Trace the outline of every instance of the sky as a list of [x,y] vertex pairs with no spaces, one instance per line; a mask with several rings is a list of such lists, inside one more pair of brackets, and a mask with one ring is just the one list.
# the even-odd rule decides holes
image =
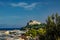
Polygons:
[[0,0],[0,24],[4,24],[13,25],[11,24],[15,25],[19,25],[23,26],[27,24],[28,21],[32,20],[36,20],[41,22],[45,22],[48,16],[48,15],[52,15],[54,13],[55,15],[56,11],[60,16],[60,0]]

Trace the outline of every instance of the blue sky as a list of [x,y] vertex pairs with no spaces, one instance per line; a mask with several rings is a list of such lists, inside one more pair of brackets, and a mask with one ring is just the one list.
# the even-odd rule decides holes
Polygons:
[[16,25],[14,24],[22,25],[22,26],[26,25],[26,23],[30,20],[37,20],[41,22],[45,22],[46,18],[47,18],[47,16],[52,14],[58,12],[59,16],[60,14],[60,0],[0,0],[0,24],[10,24],[8,25],[12,24]]

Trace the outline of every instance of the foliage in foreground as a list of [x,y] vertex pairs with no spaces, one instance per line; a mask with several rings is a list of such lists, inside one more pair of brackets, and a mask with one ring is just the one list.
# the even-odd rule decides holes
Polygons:
[[28,25],[25,27],[24,28],[24,29],[28,29],[28,31],[26,33],[27,36],[31,36],[34,37],[39,36],[39,39],[42,40],[58,40],[58,39],[60,36],[60,17],[56,12],[55,16],[53,13],[52,16],[48,16],[47,21],[46,19],[46,23],[38,25],[34,25],[32,26]]

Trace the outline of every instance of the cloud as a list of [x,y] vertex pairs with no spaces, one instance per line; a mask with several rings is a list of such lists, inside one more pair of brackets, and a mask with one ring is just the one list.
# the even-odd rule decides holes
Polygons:
[[3,2],[0,2],[0,6],[5,6],[3,7],[8,6],[12,7],[10,6],[14,7],[18,7],[31,10],[32,9],[43,6],[47,5],[49,3],[44,2],[40,2],[30,3],[23,2],[15,3],[11,3],[5,2],[7,3]]
[[35,8],[38,4],[39,3],[33,3],[29,4],[27,3],[21,2],[19,3],[12,3],[11,6],[16,7],[22,7],[26,9],[31,9]]

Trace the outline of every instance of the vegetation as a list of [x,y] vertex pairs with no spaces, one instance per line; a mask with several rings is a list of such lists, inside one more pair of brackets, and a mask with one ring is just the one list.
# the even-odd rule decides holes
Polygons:
[[37,36],[39,36],[39,39],[42,40],[58,40],[58,39],[60,36],[60,17],[57,12],[55,15],[53,13],[50,17],[49,15],[46,21],[46,23],[43,23],[39,25],[31,25],[33,26],[29,25],[27,25],[22,29],[28,29],[28,32],[27,30],[26,35],[34,37]]

